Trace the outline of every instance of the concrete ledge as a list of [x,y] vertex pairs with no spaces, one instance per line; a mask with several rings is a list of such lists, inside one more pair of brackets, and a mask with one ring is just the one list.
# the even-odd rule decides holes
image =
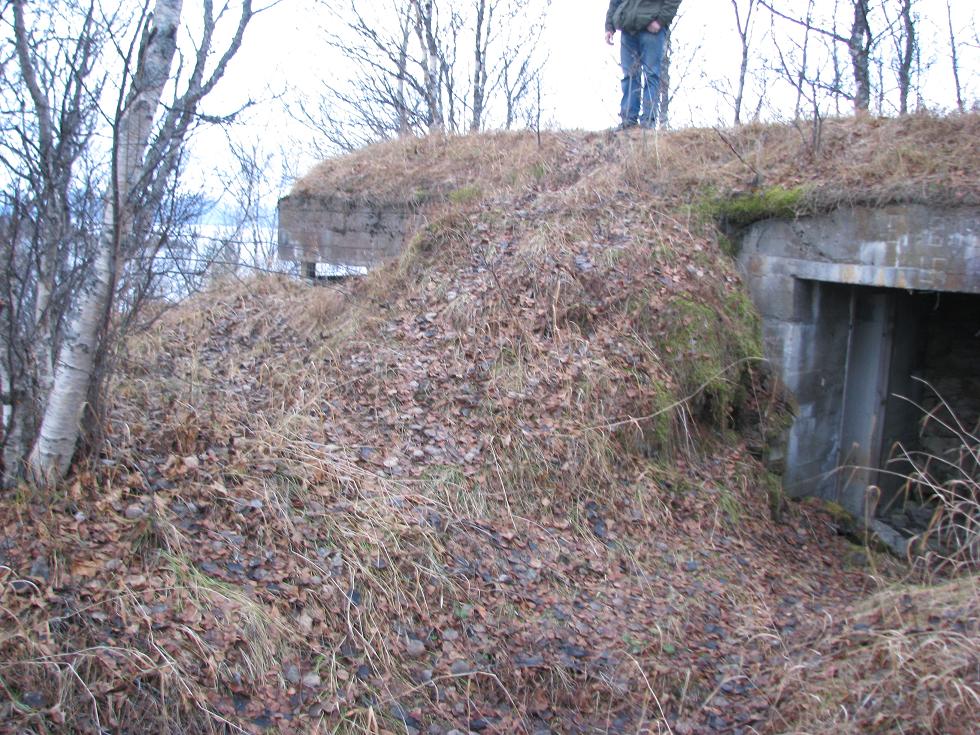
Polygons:
[[[802,259],[755,255],[747,259],[751,274],[759,273],[758,279],[764,283],[769,280],[788,277],[825,282],[913,290],[942,291],[962,293],[980,293],[980,274],[931,269],[811,261]],[[788,297],[780,293],[778,297],[766,300],[764,306],[760,304],[760,312],[767,308],[774,315],[787,312],[784,304]]]
[[749,278],[781,275],[819,281],[904,289],[980,293],[980,207],[933,208],[922,205],[893,205],[881,208],[858,207],[841,209],[826,215],[805,217],[794,220],[771,220],[757,223],[744,235],[739,261]]

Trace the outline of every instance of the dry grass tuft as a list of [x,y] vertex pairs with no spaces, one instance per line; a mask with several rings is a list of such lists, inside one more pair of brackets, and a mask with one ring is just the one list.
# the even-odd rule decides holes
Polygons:
[[953,734],[973,732],[980,713],[980,578],[971,575],[927,587],[891,586],[862,603],[842,620],[831,621],[827,632],[801,646],[795,645],[785,667],[777,708],[781,718],[770,723],[769,732],[846,733],[875,733],[940,732]]
[[818,135],[804,123],[785,125],[748,125],[735,129],[690,129],[664,133],[639,131],[629,134],[566,132],[542,134],[540,146],[532,133],[507,133],[401,140],[374,146],[347,156],[324,161],[294,186],[293,195],[414,204],[465,198],[459,192],[478,192],[486,200],[534,191],[561,191],[597,202],[620,189],[648,192],[678,203],[704,193],[724,196],[765,189],[804,187],[808,207],[829,208],[843,204],[883,204],[895,202],[916,202],[949,205],[980,203],[980,185],[974,173],[980,168],[980,155],[974,142],[980,135],[980,115],[974,113],[941,117],[922,114],[899,118],[831,119],[822,121]]
[[930,386],[926,385],[935,395],[936,406],[930,411],[924,410],[923,424],[935,422],[954,439],[955,448],[952,455],[938,456],[925,452],[899,447],[899,453],[907,466],[905,493],[930,505],[934,510],[929,527],[913,543],[910,549],[921,555],[917,562],[926,574],[949,575],[976,573],[980,568],[980,439],[978,427],[971,429],[964,425],[950,405]]
[[338,197],[359,201],[423,204],[431,200],[449,198],[461,202],[480,198],[498,188],[528,186],[546,177],[556,158],[562,158],[564,134],[546,135],[540,148],[532,134],[496,132],[472,136],[453,137],[436,135],[423,138],[409,138],[373,145],[343,157],[322,162],[296,183],[291,193],[295,196]]

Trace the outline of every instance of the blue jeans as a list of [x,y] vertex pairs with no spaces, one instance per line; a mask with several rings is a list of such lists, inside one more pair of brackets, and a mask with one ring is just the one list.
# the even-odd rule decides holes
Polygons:
[[657,33],[642,31],[635,33],[621,32],[621,64],[623,71],[622,87],[621,118],[624,124],[639,124],[651,127],[657,122],[661,76],[661,67],[666,37],[666,30],[662,29]]

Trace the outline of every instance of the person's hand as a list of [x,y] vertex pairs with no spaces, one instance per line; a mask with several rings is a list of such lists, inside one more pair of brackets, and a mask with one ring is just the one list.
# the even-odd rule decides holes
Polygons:
[[605,40],[607,44],[612,45],[613,45],[614,31],[607,31],[605,34]]
[[663,28],[658,20],[654,19],[647,27],[647,31],[654,34],[658,33]]

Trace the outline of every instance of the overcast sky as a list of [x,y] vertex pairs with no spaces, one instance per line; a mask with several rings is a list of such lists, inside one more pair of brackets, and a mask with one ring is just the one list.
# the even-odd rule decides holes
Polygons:
[[[207,103],[208,112],[229,109],[250,98],[258,103],[233,135],[256,142],[272,151],[281,145],[292,146],[285,156],[301,170],[311,163],[304,139],[312,135],[291,121],[283,108],[283,101],[318,95],[322,80],[335,80],[349,73],[349,67],[324,40],[332,19],[316,0],[284,0],[254,21],[244,46],[215,95]],[[549,58],[544,79],[544,122],[552,128],[606,129],[618,122],[619,84],[618,47],[604,44],[602,29],[607,0],[552,0],[541,43]],[[684,0],[675,30],[677,76],[684,75],[682,87],[671,107],[671,127],[731,123],[731,95],[726,92],[737,73],[740,49],[731,0]],[[928,102],[934,107],[949,109],[955,105],[949,48],[945,0],[916,0],[922,46],[922,62],[927,69]],[[950,0],[958,33],[963,41],[960,66],[968,106],[980,91],[980,54],[977,45],[975,0]],[[753,53],[751,65],[760,79],[763,66],[774,63],[774,36],[787,48],[798,29],[782,21],[773,27],[768,12],[759,9],[754,32],[759,51]],[[761,98],[763,118],[772,119],[792,112],[792,102],[787,102],[788,88],[771,83],[763,94],[758,87],[749,90],[747,104],[751,112]],[[390,15],[390,0],[358,0],[360,11],[381,23]],[[202,134],[196,143],[211,157],[222,142],[211,134]],[[773,0],[773,4],[791,13],[803,13],[805,0]],[[818,8],[831,8],[835,0],[814,0]]]

